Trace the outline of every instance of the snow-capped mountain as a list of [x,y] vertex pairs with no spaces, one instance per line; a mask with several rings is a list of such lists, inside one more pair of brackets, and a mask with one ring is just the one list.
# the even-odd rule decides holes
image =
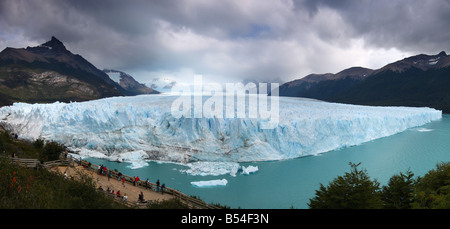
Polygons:
[[171,78],[167,77],[159,77],[151,80],[150,82],[146,83],[147,86],[157,91],[165,93],[166,92],[170,92],[173,87],[177,85],[177,81]]
[[142,84],[137,81],[130,75],[124,72],[111,69],[104,69],[103,71],[114,81],[120,85],[123,88],[128,91],[131,95],[148,94],[158,94],[159,92]]

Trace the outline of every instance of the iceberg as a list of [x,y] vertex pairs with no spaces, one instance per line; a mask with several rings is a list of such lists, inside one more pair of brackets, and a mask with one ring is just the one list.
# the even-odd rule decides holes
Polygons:
[[197,187],[205,187],[222,186],[226,186],[228,182],[226,179],[220,179],[216,180],[202,181],[191,182],[191,184]]
[[432,129],[422,128],[418,128],[417,131],[422,132],[429,132],[434,130]]
[[[201,118],[174,117],[171,112],[171,104],[180,96],[168,95],[142,95],[130,97],[116,97],[84,102],[41,104],[16,103],[10,106],[0,108],[0,124],[9,130],[18,134],[20,138],[33,140],[38,138],[55,141],[65,145],[74,151],[97,156],[101,155],[112,160],[126,160],[135,162],[141,160],[153,160],[180,163],[209,162],[232,162],[232,164],[222,164],[223,173],[236,174],[237,168],[235,163],[289,159],[311,155],[316,155],[329,151],[359,144],[398,133],[414,127],[418,127],[442,117],[442,112],[431,108],[393,107],[376,107],[331,103],[309,99],[285,97],[279,97],[279,123],[272,129],[260,128],[263,120],[256,118],[223,118],[219,117]],[[203,173],[199,169],[191,168],[190,172]]]
[[242,166],[242,174],[247,175],[249,175],[258,171],[259,170],[257,166],[247,166],[249,167]]
[[190,163],[184,164],[190,168],[186,170],[181,170],[181,172],[183,172],[189,175],[194,176],[211,176],[209,175],[215,176],[224,175],[228,174],[234,177],[236,176],[236,174],[240,168],[239,164],[235,162],[192,162],[194,163]]

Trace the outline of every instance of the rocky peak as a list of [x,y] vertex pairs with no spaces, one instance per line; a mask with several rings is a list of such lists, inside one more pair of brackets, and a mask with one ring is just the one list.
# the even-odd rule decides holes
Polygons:
[[53,36],[52,36],[51,40],[41,45],[44,46],[51,47],[52,49],[57,50],[67,50],[63,43]]
[[52,52],[50,53],[59,52],[66,52],[68,51],[62,42],[56,38],[57,37],[52,36],[51,40],[44,43],[38,46],[34,47],[27,47],[27,50],[30,51],[44,54],[45,53]]
[[447,56],[446,52],[445,51],[441,51],[438,55],[438,57]]

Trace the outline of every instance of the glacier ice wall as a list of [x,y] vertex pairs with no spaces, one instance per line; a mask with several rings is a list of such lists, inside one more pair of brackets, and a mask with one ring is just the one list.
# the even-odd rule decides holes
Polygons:
[[398,133],[412,127],[417,127],[442,117],[442,112],[431,108],[389,107],[374,107],[339,104],[299,98],[280,97],[279,103],[280,119],[278,126],[273,129],[260,129],[261,121],[257,119],[195,118],[176,118],[171,115],[170,105],[178,97],[165,95],[143,95],[132,97],[117,97],[85,102],[42,104],[34,104],[16,103],[11,106],[0,108],[0,123],[23,138],[32,140],[39,138],[60,142],[74,150],[90,154],[99,153],[110,158],[117,158],[129,152],[144,152],[144,159],[180,162],[210,161],[215,162],[242,162],[286,159],[318,154],[343,147],[350,146]]

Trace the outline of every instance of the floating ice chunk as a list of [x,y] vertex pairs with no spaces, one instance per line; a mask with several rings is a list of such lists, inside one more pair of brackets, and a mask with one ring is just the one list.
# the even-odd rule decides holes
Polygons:
[[247,175],[249,175],[258,171],[258,167],[256,166],[251,166],[251,165],[247,167],[242,166],[242,174]]
[[189,175],[196,176],[206,176],[210,175],[215,176],[230,174],[232,176],[236,176],[236,174],[240,167],[238,163],[232,162],[195,162],[191,163],[188,163],[185,165],[190,167],[186,170],[181,170],[179,171],[184,172]]
[[226,179],[216,179],[218,180],[201,181],[191,182],[191,184],[197,187],[205,187],[222,186],[226,186],[228,182]]
[[132,164],[128,166],[127,167],[131,169],[136,169],[148,166],[148,163],[144,161],[131,161],[130,163]]
[[422,132],[429,132],[434,130],[432,129],[422,128],[418,128],[417,131]]

